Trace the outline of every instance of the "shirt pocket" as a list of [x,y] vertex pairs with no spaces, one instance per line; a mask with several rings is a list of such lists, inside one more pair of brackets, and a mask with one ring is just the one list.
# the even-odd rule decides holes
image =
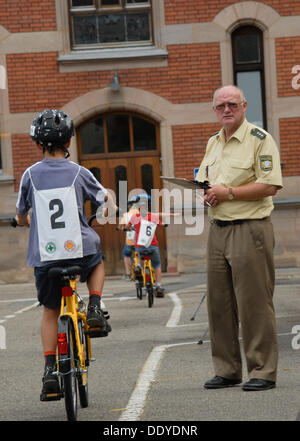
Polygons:
[[255,176],[253,165],[253,160],[250,158],[245,160],[235,159],[233,158],[229,161],[226,180],[228,184],[234,187],[241,185],[244,185],[252,181]]

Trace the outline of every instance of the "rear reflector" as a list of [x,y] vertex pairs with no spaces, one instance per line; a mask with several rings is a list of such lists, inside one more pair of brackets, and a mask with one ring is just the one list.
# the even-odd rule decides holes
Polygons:
[[68,349],[67,334],[65,333],[58,333],[57,338],[58,350],[58,354],[63,355],[69,354],[68,353]]
[[64,286],[66,287],[62,287],[62,296],[64,296],[68,297],[72,296],[73,292],[72,287],[68,286]]

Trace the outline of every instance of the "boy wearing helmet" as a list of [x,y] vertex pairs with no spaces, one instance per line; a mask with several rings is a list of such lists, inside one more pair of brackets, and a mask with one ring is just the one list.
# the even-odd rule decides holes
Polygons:
[[[123,255],[125,270],[125,280],[131,280],[131,258],[135,251],[135,242],[136,232],[133,226],[132,229],[128,231],[126,231],[126,235],[125,242],[123,249]],[[129,199],[127,203],[128,211],[121,217],[120,224],[117,228],[119,230],[124,230],[130,219],[134,214],[138,214],[139,210],[135,206],[136,198],[134,197],[133,199]]]
[[[94,230],[88,226],[84,210],[84,201],[89,200],[100,206],[107,200],[107,192],[87,169],[67,159],[70,140],[74,133],[73,120],[65,113],[58,110],[46,110],[35,116],[30,129],[30,136],[43,151],[43,160],[31,165],[22,175],[18,195],[16,220],[19,226],[30,226],[27,265],[34,267],[34,271],[39,303],[44,306],[41,327],[41,336],[45,361],[45,368],[42,393],[59,393],[59,384],[56,372],[56,357],[57,323],[61,299],[61,292],[59,280],[47,278],[48,269],[54,266],[82,266],[81,282],[86,282],[90,293],[87,317],[88,326],[102,328],[105,337],[111,329],[101,308],[101,298],[104,279],[104,265],[99,247],[100,239]],[[30,219],[27,213],[31,209],[32,213]]]
[[[145,193],[137,195],[135,201],[135,207],[139,207],[139,213],[132,216],[129,221],[126,227],[126,231],[134,225],[136,231],[135,248],[139,257],[139,261],[135,271],[137,277],[141,276],[141,255],[147,250],[148,250],[155,276],[156,286],[156,293],[157,297],[164,297],[164,289],[161,285],[162,272],[161,271],[161,262],[159,250],[159,244],[155,232],[156,226],[162,225],[161,219],[162,213],[154,213],[148,212],[148,204],[150,203],[151,199],[149,195]],[[149,244],[143,245],[142,234],[143,229],[141,225],[146,225],[147,230],[146,234],[151,233],[149,236]]]

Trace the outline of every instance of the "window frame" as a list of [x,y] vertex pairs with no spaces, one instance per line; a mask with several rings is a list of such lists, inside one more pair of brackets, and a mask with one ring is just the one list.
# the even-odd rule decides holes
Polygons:
[[[262,105],[263,127],[267,131],[267,118],[265,92],[265,79],[264,56],[264,46],[263,31],[256,26],[247,24],[245,24],[238,27],[232,32],[231,36],[232,54],[233,76],[234,80],[234,84],[237,85],[237,79],[238,73],[243,72],[260,72]],[[236,50],[235,40],[238,35],[245,35],[248,33],[255,33],[259,38],[259,49],[261,58],[260,62],[245,62],[238,64],[236,61],[237,57]]]
[[[144,47],[155,46],[155,36],[153,18],[153,7],[152,0],[150,0],[146,3],[132,4],[130,5],[126,4],[126,0],[119,0],[119,5],[101,5],[101,0],[94,0],[94,6],[78,7],[72,7],[72,0],[67,0],[68,13],[69,31],[70,47],[73,52],[81,51],[85,51],[109,49],[140,47]],[[79,44],[75,43],[74,25],[73,18],[74,16],[87,15],[95,16],[104,15],[111,13],[120,13],[124,14],[128,13],[149,11],[149,25],[150,39],[145,41],[126,41],[103,43]]]
[[[88,120],[83,122],[77,129],[77,135],[76,137],[78,141],[78,157],[79,161],[93,159],[109,159],[126,157],[153,156],[160,156],[160,130],[159,123],[151,119],[144,115],[138,113],[127,111],[119,111],[118,110],[111,112],[107,112],[99,114],[92,118]],[[124,115],[129,117],[129,130],[130,146],[130,150],[125,152],[109,152],[108,149],[107,126],[106,121],[107,116],[111,116],[112,115]],[[84,154],[82,151],[82,142],[80,134],[80,128],[87,124],[88,124],[100,118],[103,118],[104,140],[104,147],[105,151],[104,153]],[[133,120],[133,116],[144,120],[152,124],[155,128],[156,149],[148,150],[134,150],[134,141]]]

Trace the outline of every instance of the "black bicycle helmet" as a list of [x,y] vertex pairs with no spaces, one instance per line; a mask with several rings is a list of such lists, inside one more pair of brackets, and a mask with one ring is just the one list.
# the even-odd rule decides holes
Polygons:
[[68,153],[67,149],[64,146],[74,134],[74,127],[72,119],[65,112],[58,110],[44,110],[33,119],[30,130],[30,135],[33,141],[34,141],[41,145],[44,149],[50,147],[60,148]]

